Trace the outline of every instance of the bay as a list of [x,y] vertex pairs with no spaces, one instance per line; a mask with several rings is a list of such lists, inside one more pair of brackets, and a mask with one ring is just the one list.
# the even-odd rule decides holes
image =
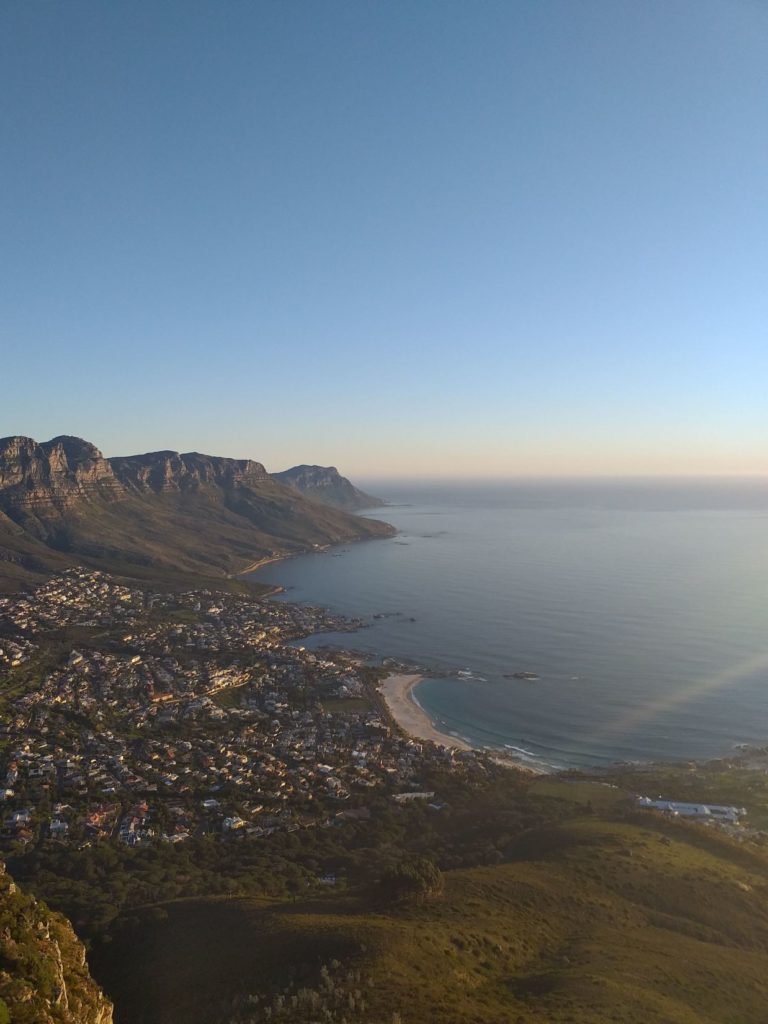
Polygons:
[[[364,487],[392,503],[367,514],[390,521],[399,530],[395,538],[346,546],[266,565],[254,575],[260,581],[286,587],[282,599],[327,606],[340,613],[367,617],[372,624],[358,634],[309,638],[307,647],[330,643],[415,661],[437,673],[417,687],[417,699],[440,729],[477,745],[510,749],[535,763],[553,766],[588,766],[619,761],[703,758],[726,755],[740,744],[768,744],[768,487],[763,479],[721,480],[543,481],[440,483],[366,481]],[[537,674],[537,681],[504,678],[520,670]]]

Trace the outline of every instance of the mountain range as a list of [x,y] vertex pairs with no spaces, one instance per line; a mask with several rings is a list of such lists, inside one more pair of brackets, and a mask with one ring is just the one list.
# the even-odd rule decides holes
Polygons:
[[378,502],[359,491],[334,468],[301,467],[271,476],[260,462],[169,451],[106,459],[91,442],[64,434],[42,444],[22,435],[0,439],[0,590],[13,590],[51,572],[76,563],[104,569],[132,579],[183,585],[225,579],[260,561],[353,540],[390,536],[395,531],[388,524],[352,515],[348,510]]

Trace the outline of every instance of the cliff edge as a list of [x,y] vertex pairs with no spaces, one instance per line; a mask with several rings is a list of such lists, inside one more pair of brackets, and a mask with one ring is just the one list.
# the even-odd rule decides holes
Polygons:
[[0,865],[0,1021],[15,1024],[113,1024],[113,1006],[90,976],[84,947],[66,919],[22,891]]

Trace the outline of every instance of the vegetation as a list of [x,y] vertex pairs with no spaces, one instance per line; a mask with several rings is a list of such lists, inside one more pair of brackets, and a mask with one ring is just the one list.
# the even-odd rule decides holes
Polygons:
[[376,894],[380,903],[385,905],[415,903],[421,903],[440,894],[443,888],[443,875],[432,860],[422,857],[404,860],[386,869],[378,883]]
[[138,923],[98,951],[96,969],[120,1007],[116,1021],[156,1024],[315,1020],[389,1022],[396,1013],[401,1021],[476,1022],[671,1024],[758,1023],[768,994],[768,860],[756,853],[747,867],[728,843],[713,851],[696,842],[700,829],[676,829],[652,814],[640,821],[602,820],[590,815],[528,832],[524,844],[514,843],[504,864],[446,872],[443,896],[423,902],[394,904],[386,909],[357,893],[286,902],[245,899],[178,900],[138,917]]
[[508,1022],[525,1024],[759,1024],[768,992],[768,857],[757,839],[733,840],[721,831],[637,810],[627,791],[595,780],[529,779],[504,769],[465,779],[437,771],[422,783],[439,792],[445,807],[436,810],[419,801],[401,807],[384,798],[370,801],[371,819],[255,840],[236,839],[224,844],[198,838],[180,846],[121,851],[104,844],[77,851],[49,844],[13,858],[13,870],[74,919],[90,938],[94,975],[116,1004],[115,1024],[250,1024],[321,1021],[352,1024]]
[[90,977],[82,946],[73,933],[69,924],[60,915],[51,913],[46,906],[20,890],[0,867],[0,1024],[106,1024],[110,1019],[110,1006]]

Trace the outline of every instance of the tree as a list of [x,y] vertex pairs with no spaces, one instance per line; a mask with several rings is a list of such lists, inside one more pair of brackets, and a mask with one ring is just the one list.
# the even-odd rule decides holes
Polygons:
[[408,902],[421,902],[442,892],[443,884],[442,874],[433,861],[422,856],[404,860],[386,870],[379,881],[378,888],[378,895],[383,902],[403,903]]

